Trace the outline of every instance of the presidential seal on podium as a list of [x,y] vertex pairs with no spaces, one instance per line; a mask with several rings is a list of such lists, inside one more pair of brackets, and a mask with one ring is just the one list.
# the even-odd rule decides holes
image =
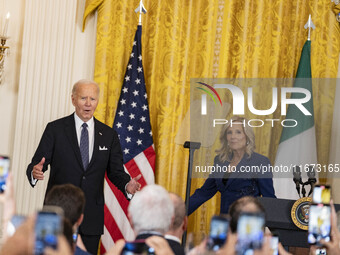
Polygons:
[[310,197],[303,197],[299,199],[298,199],[293,205],[291,209],[291,217],[294,224],[299,228],[303,230],[308,230],[309,210],[310,205],[312,201],[312,198]]

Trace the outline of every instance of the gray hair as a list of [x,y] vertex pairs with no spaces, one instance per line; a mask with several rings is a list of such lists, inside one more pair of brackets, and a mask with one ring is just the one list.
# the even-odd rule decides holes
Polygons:
[[170,230],[175,230],[179,228],[182,224],[184,220],[186,215],[186,211],[185,204],[183,200],[178,194],[170,192],[170,197],[174,205],[174,218],[172,223],[170,227]]
[[99,83],[97,83],[94,81],[87,79],[82,79],[78,81],[73,85],[72,91],[72,95],[75,95],[77,90],[78,86],[82,84],[92,84],[96,85],[96,86],[98,90],[98,95],[100,91],[100,88],[98,84]]
[[142,231],[156,231],[165,234],[169,229],[174,211],[174,207],[169,195],[169,194],[162,186],[153,184],[146,186],[140,191],[135,194],[129,205],[128,210],[134,229],[136,233],[140,233]]
[[230,162],[232,159],[232,153],[233,153],[230,147],[229,146],[226,136],[227,136],[227,132],[232,123],[240,122],[242,124],[243,130],[246,136],[246,149],[245,153],[250,157],[254,151],[255,149],[255,137],[253,129],[248,124],[248,120],[243,117],[235,116],[230,119],[229,123],[222,128],[219,139],[221,143],[221,147],[218,149],[216,151],[221,162],[226,162],[226,161]]

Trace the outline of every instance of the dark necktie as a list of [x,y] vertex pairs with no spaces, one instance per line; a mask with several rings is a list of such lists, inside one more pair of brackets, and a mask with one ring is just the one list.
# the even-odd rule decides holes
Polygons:
[[82,126],[82,130],[80,140],[80,151],[84,168],[86,170],[89,163],[89,140],[87,127],[89,126],[85,123],[83,123]]

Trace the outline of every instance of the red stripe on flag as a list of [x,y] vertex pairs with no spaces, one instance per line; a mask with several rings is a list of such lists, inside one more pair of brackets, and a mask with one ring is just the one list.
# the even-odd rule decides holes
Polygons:
[[127,210],[129,203],[125,196],[117,187],[113,185],[109,179],[108,179],[106,175],[105,177],[109,186],[111,190],[114,194],[121,207],[126,215],[127,215]]
[[[135,177],[139,175],[140,174],[142,174],[139,168],[135,162],[133,158],[132,160],[131,160],[125,164],[124,164],[129,173],[131,177]],[[138,181],[141,185],[143,188],[146,184],[146,182],[143,176],[143,174],[140,179]]]
[[149,147],[143,151],[143,152],[148,160],[150,165],[154,172],[155,166],[155,157],[156,159],[155,151],[153,147],[154,146],[151,146]]
[[100,247],[100,254],[105,254],[106,252],[106,250],[103,244],[101,242]]
[[106,223],[105,225],[113,240],[115,241],[120,239],[124,239],[124,238],[115,220],[108,209],[106,205],[104,207],[104,218]]

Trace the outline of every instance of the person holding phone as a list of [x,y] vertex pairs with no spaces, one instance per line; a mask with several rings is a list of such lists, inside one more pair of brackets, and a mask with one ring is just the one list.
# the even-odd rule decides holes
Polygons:
[[[331,216],[330,220],[331,226],[330,239],[331,240],[327,241],[323,239],[319,241],[319,244],[326,249],[327,255],[340,255],[340,233],[337,227],[337,217],[333,201],[331,199],[330,204],[331,212]],[[320,246],[314,245],[312,245],[310,249],[310,254],[315,254],[316,250],[320,248]]]
[[99,96],[99,85],[93,81],[87,80],[80,80],[73,85],[71,99],[76,111],[68,116],[49,123],[46,127],[38,147],[33,157],[31,162],[28,166],[26,172],[29,183],[33,188],[38,180],[44,180],[44,173],[50,164],[50,175],[46,192],[48,192],[54,185],[70,183],[80,188],[85,192],[86,202],[84,213],[84,219],[79,229],[83,241],[88,251],[94,254],[97,252],[99,241],[104,228],[104,194],[103,189],[105,172],[110,180],[129,200],[135,192],[139,190],[141,186],[138,182],[140,175],[131,179],[131,178],[124,170],[122,153],[117,133],[110,127],[104,124],[93,117],[94,112],[98,104]]
[[220,213],[224,214],[228,213],[229,206],[238,199],[245,196],[252,196],[276,197],[273,186],[272,173],[267,170],[270,166],[270,162],[268,158],[255,152],[255,136],[252,128],[248,124],[248,120],[242,117],[235,116],[222,128],[220,136],[221,147],[216,151],[217,155],[214,160],[214,166],[229,170],[224,173],[212,174],[205,182],[202,187],[196,190],[189,200],[189,204],[188,215],[192,213],[205,202],[214,196],[217,192],[221,192],[221,206]]

